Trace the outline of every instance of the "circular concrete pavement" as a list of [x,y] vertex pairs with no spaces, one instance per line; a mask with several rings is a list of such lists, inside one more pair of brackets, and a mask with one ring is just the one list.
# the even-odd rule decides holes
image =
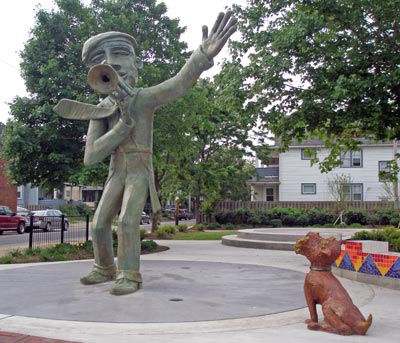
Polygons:
[[120,323],[171,323],[205,321],[251,317],[284,312],[306,307],[303,292],[304,273],[272,267],[244,264],[208,262],[146,260],[142,262],[141,270],[144,282],[143,289],[134,294],[118,297],[110,295],[107,290],[112,286],[112,282],[91,286],[84,286],[79,283],[79,278],[90,271],[92,262],[86,261],[41,264],[0,271],[0,313],[5,315],[76,321]]

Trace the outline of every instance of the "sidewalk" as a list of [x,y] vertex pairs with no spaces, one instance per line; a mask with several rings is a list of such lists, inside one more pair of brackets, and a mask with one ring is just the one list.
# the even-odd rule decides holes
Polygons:
[[[0,322],[0,331],[24,335],[37,336],[73,342],[98,343],[150,343],[163,341],[170,343],[197,342],[206,343],[227,342],[231,343],[300,342],[363,342],[398,342],[400,331],[400,290],[392,290],[340,279],[355,303],[366,317],[370,312],[374,318],[373,323],[366,336],[351,336],[347,337],[307,330],[304,320],[308,318],[308,310],[304,307],[266,314],[239,316],[245,309],[241,303],[254,289],[260,293],[255,300],[258,304],[249,306],[248,311],[262,311],[275,301],[292,305],[295,300],[304,301],[302,289],[293,294],[293,289],[300,288],[298,271],[305,274],[308,270],[308,260],[291,252],[241,248],[225,246],[218,241],[160,241],[161,245],[168,245],[170,249],[162,253],[143,255],[142,260],[149,280],[139,293],[124,297],[111,297],[106,291],[109,286],[81,289],[75,277],[71,283],[68,273],[54,275],[51,268],[67,268],[70,273],[79,272],[83,263],[72,262],[46,264],[24,265],[0,265],[0,281],[3,286],[0,298]],[[76,311],[80,314],[85,311],[85,298],[78,292],[85,292],[87,299],[94,295],[102,302],[122,303],[117,309],[122,318],[131,316],[131,312],[154,313],[162,317],[163,313],[174,306],[178,309],[192,296],[200,302],[194,301],[188,313],[165,313],[165,320],[157,322],[150,320],[140,322],[127,319],[123,322],[97,320],[102,314],[98,309],[94,309],[95,320],[68,320],[21,315],[4,311],[15,311],[10,300],[10,294],[18,294],[8,290],[8,282],[14,282],[16,289],[23,286],[24,280],[35,276],[37,271],[48,276],[43,282],[49,285],[48,297],[58,296],[59,313],[70,304],[82,304],[82,308]],[[27,302],[24,311],[52,311],[49,303],[44,308],[34,304],[44,293],[34,288],[30,294],[32,307]],[[170,302],[167,308],[162,308],[158,292],[175,294],[173,287],[183,286],[174,300],[185,300],[180,302]],[[225,315],[228,319],[192,320],[180,320],[186,316],[195,316],[201,305],[209,310],[200,314],[207,316]],[[287,296],[271,297],[269,293],[277,291],[276,283],[281,274],[282,284],[296,286],[287,290]],[[215,293],[222,290],[215,298],[211,292],[202,291],[206,285],[216,281]],[[156,268],[181,265],[178,272],[166,270],[162,273]],[[36,343],[57,343],[52,340],[36,340],[32,339],[25,342]],[[223,267],[233,272],[228,275],[214,272]],[[14,295],[14,302],[23,301],[22,291],[19,296]],[[53,292],[51,286],[55,289],[65,287],[66,292]],[[18,342],[4,339],[0,332],[0,342]],[[132,309],[132,305],[143,300],[142,305]],[[103,307],[103,312],[112,311],[111,307]],[[233,309],[239,311],[239,315],[234,317]],[[166,278],[171,278],[170,283],[163,284]],[[236,282],[247,282],[246,287]],[[221,308],[220,302],[226,304],[226,308]],[[214,271],[213,279],[207,277]],[[154,297],[142,297],[154,293]],[[154,271],[160,274],[158,278],[154,275]],[[237,273],[231,268],[240,268]],[[239,289],[243,297],[237,295]],[[162,284],[166,288],[158,289]],[[9,308],[4,307],[9,302]]]

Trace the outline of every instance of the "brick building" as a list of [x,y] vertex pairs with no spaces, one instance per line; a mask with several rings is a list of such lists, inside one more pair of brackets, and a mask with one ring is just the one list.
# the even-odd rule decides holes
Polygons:
[[[0,158],[0,205],[8,206],[14,211],[16,211],[17,201],[17,187],[13,186],[10,185],[10,179],[7,178],[4,173],[4,167],[6,163],[6,161],[5,160]],[[4,124],[0,123],[0,147],[1,145],[1,137],[2,131]]]

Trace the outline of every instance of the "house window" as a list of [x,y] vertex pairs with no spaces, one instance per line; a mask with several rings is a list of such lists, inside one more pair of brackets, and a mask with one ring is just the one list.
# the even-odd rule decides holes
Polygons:
[[17,189],[17,199],[22,199],[23,190],[23,186],[18,186]]
[[94,202],[100,199],[102,192],[101,190],[82,190],[82,200],[85,202]]
[[388,180],[389,179],[387,175],[390,171],[389,165],[388,165],[390,161],[379,161],[378,164],[378,173],[379,181],[383,182]]
[[363,199],[363,184],[344,184],[343,186],[342,184],[343,199],[346,201],[362,201]]
[[272,188],[267,188],[266,191],[266,201],[274,201],[274,189]]
[[302,183],[301,186],[301,193],[304,194],[316,194],[316,184],[314,183]]
[[304,160],[310,160],[316,157],[316,149],[312,148],[302,148],[301,151],[301,159]]
[[347,151],[341,155],[341,163],[342,161],[341,167],[344,168],[361,168],[362,166],[362,151]]

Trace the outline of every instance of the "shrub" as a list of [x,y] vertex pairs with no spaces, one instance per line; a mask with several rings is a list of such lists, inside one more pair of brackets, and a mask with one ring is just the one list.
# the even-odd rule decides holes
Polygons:
[[286,226],[295,226],[296,224],[297,219],[295,215],[291,214],[286,214],[288,215],[284,215],[281,220],[283,225]]
[[144,251],[149,252],[147,251],[152,251],[158,247],[157,243],[152,240],[146,240],[141,242],[141,250]]
[[352,228],[361,228],[364,226],[362,224],[358,223],[353,223],[349,226]]
[[154,234],[157,238],[164,239],[169,237],[170,235],[170,233],[164,228],[166,227],[161,227],[157,229],[154,233]]
[[400,217],[396,214],[394,215],[390,218],[390,225],[396,227],[399,225],[400,221]]
[[196,224],[192,227],[196,230],[199,231],[204,231],[206,227],[204,224],[200,223]]
[[211,223],[207,224],[207,229],[210,230],[214,230],[218,229],[219,225],[216,223]]
[[365,212],[363,211],[355,210],[351,210],[351,209],[344,212],[344,221],[349,225],[356,223],[363,225],[365,225],[367,221],[367,217]]
[[67,216],[79,216],[80,214],[77,208],[76,207],[69,204],[63,204],[62,206],[61,204],[59,208],[61,212]]
[[371,239],[371,235],[369,231],[367,231],[363,230],[363,231],[356,232],[351,238],[351,240],[369,240]]
[[176,226],[170,225],[167,225],[163,226],[163,229],[170,235],[175,234],[177,229]]
[[235,225],[232,223],[228,223],[224,226],[225,230],[233,230],[235,229]]
[[140,229],[140,238],[142,242],[146,237],[147,235],[147,231],[144,229]]
[[270,224],[271,222],[271,226],[275,228],[278,227],[282,227],[282,221],[279,219],[271,219]]
[[305,227],[309,225],[309,219],[307,215],[308,214],[301,214],[301,215],[297,217],[295,225],[298,226]]
[[188,230],[188,226],[185,224],[180,224],[177,226],[177,230],[180,232],[187,232]]
[[375,213],[368,213],[366,219],[366,224],[373,226],[373,227],[379,224],[379,220],[380,220],[379,216]]

